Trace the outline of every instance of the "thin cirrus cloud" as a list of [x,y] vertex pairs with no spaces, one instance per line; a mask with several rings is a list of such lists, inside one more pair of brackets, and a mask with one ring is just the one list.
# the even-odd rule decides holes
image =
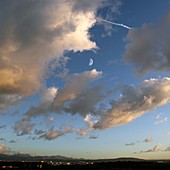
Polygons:
[[158,125],[168,121],[168,118],[166,117],[162,117],[161,114],[159,114],[155,117],[156,121],[153,123],[156,125]]

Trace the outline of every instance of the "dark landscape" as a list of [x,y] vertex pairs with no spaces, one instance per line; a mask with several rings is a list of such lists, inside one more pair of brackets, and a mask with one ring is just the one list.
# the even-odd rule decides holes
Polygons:
[[25,169],[23,170],[32,169],[52,169],[61,170],[74,169],[89,170],[87,169],[96,170],[156,170],[169,169],[170,167],[170,160],[146,160],[134,158],[126,158],[106,159],[91,160],[85,159],[76,159],[60,156],[31,156],[27,154],[20,154],[10,155],[0,154],[0,169]]

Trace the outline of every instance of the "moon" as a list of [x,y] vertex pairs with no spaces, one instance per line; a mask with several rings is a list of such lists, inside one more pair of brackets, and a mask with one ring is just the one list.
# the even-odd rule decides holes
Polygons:
[[92,58],[90,58],[89,62],[89,66],[92,66],[94,62]]

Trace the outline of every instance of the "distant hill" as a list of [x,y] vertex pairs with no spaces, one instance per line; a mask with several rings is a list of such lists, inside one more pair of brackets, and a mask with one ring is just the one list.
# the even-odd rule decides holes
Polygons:
[[143,159],[136,158],[130,157],[120,157],[122,158],[108,159],[99,159],[95,161],[100,162],[124,162],[128,161],[135,162],[146,161]]
[[[84,159],[77,159],[69,157],[62,156],[58,155],[54,156],[32,156],[28,154],[16,154],[10,155],[4,154],[0,154],[0,160],[7,161],[83,161],[81,160],[86,161],[90,161],[92,160]],[[134,158],[130,157],[121,157],[123,158],[107,159],[101,159],[93,160],[93,162],[118,162],[122,161],[123,162],[127,161],[131,161],[135,162],[144,161],[143,159]]]
[[5,161],[32,161],[30,162],[37,161],[52,161],[56,162],[58,161],[62,162],[69,161],[74,162],[72,161],[76,162],[81,161],[85,161],[90,162],[88,161],[99,162],[125,162],[129,161],[132,162],[136,162],[145,161],[144,159],[140,159],[131,157],[126,157],[111,159],[100,159],[92,160],[86,159],[80,158],[82,159],[77,159],[69,157],[62,156],[58,155],[54,156],[32,156],[28,154],[16,154],[10,155],[4,154],[0,154],[0,160]]
[[16,154],[12,155],[0,154],[0,160],[7,161],[62,161],[75,160],[72,158],[66,157],[58,155],[56,156],[32,156],[28,154]]

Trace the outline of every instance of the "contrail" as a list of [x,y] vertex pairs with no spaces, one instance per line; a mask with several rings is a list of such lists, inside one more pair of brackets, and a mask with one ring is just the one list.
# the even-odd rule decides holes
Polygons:
[[132,28],[126,25],[119,23],[112,22],[101,18],[99,18],[97,19],[107,23],[118,26],[131,30],[129,29],[133,29]]

